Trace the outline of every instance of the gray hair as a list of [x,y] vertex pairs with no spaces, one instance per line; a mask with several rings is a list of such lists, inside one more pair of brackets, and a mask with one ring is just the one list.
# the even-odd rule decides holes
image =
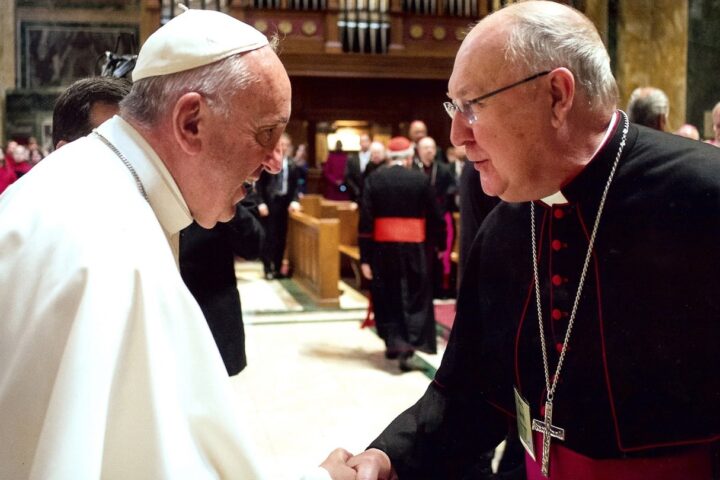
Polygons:
[[629,121],[657,129],[658,116],[662,115],[667,116],[669,112],[669,100],[666,94],[662,90],[652,87],[638,87],[632,93],[627,108]]
[[[242,90],[259,81],[259,77],[250,70],[245,59],[246,52],[237,54],[216,62],[189,70],[175,73],[144,78],[134,83],[130,92],[120,103],[121,115],[134,121],[147,128],[157,124],[158,120],[168,113],[182,95],[191,92],[200,93],[206,100],[210,108],[227,118],[230,112],[229,103],[237,90]],[[277,36],[270,40],[270,46],[274,51],[278,44]]]
[[505,56],[512,65],[527,68],[530,74],[561,67],[569,69],[575,77],[577,88],[587,96],[590,109],[598,111],[616,107],[618,96],[618,88],[610,66],[610,59],[599,35],[592,22],[580,13],[568,7],[561,7],[568,10],[559,16],[556,4],[531,6],[526,4],[515,4],[511,14],[515,21],[511,24]]

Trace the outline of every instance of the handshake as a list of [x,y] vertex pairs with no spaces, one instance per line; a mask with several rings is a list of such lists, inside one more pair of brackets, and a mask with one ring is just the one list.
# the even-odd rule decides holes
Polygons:
[[389,457],[383,451],[376,449],[369,449],[357,455],[353,455],[345,449],[339,448],[331,452],[327,459],[319,466],[328,471],[332,480],[394,480],[398,478],[393,471]]

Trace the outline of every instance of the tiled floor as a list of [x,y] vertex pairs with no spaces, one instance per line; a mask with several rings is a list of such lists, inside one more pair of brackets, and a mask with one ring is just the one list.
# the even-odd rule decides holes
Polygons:
[[[261,279],[262,268],[255,264],[238,264],[238,276],[246,326],[246,338],[249,366],[232,380],[238,407],[246,413],[258,448],[267,457],[271,479],[297,479],[302,468],[319,464],[333,448],[341,446],[353,452],[360,452],[398,414],[417,400],[427,387],[429,380],[422,372],[400,373],[396,362],[384,359],[384,344],[371,329],[359,329],[361,320],[365,318],[367,303],[363,297],[346,285],[340,285],[344,293],[339,311],[308,311],[283,289],[281,281],[266,281]],[[438,364],[440,355],[424,357],[431,363]]]

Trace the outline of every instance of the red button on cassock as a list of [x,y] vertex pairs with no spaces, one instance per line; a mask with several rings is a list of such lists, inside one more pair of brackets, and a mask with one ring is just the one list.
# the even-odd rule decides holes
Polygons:
[[561,343],[557,343],[556,345],[556,349],[558,353],[560,353],[562,352],[563,344]]
[[553,240],[551,244],[553,250],[555,251],[559,251],[562,247],[562,242],[559,240]]
[[561,219],[565,216],[565,212],[563,210],[557,209],[555,210],[554,211],[554,217],[557,219]]
[[557,309],[553,309],[551,314],[553,319],[555,320],[559,320],[562,318],[562,314],[561,310]]
[[562,279],[560,275],[553,275],[551,280],[553,285],[556,286],[560,286],[562,283]]

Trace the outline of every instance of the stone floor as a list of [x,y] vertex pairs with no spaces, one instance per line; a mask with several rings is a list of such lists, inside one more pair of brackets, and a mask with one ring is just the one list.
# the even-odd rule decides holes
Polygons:
[[[341,281],[341,307],[337,310],[318,310],[295,299],[283,285],[291,280],[264,281],[260,264],[242,263],[237,266],[238,284],[243,305],[249,366],[232,380],[238,407],[246,413],[259,451],[267,457],[271,479],[297,479],[300,472],[306,467],[319,464],[332,449],[341,446],[353,452],[362,451],[397,414],[414,403],[429,385],[428,376],[421,372],[400,373],[396,362],[384,359],[384,345],[372,329],[361,329],[360,325],[366,314],[367,299]],[[422,357],[431,365],[439,364],[441,354]]]

